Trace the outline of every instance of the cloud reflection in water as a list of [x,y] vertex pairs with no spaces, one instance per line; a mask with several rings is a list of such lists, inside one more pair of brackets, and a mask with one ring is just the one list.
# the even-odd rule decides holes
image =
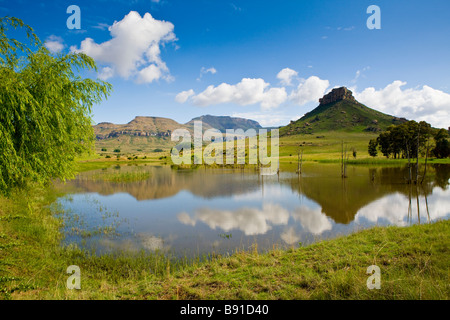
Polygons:
[[[195,226],[199,220],[213,229],[219,228],[226,232],[233,230],[240,230],[246,235],[253,235],[264,234],[270,230],[274,225],[287,225],[291,216],[295,221],[299,221],[304,230],[313,234],[318,235],[328,230],[332,230],[332,222],[320,210],[320,208],[314,209],[304,206],[296,209],[291,213],[280,205],[271,203],[264,203],[262,209],[256,208],[244,207],[233,211],[208,208],[201,208],[196,210],[193,218],[185,212],[181,212],[177,217],[180,222],[186,225]],[[294,243],[299,237],[294,235],[294,230],[286,229],[282,238],[286,243]]]

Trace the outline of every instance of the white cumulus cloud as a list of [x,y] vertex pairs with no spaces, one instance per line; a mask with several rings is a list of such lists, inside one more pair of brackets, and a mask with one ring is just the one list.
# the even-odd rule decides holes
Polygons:
[[301,206],[303,207],[298,208],[294,211],[292,215],[295,220],[299,221],[304,229],[312,234],[319,235],[326,231],[332,230],[332,224],[330,219],[326,215],[321,212],[321,208],[314,209],[306,206]]
[[291,115],[280,112],[275,112],[269,110],[265,112],[244,112],[242,113],[236,112],[232,114],[232,117],[237,117],[255,120],[263,127],[273,127],[277,126],[286,125],[290,121],[299,119],[303,115]]
[[195,94],[194,90],[190,89],[191,90],[183,91],[177,94],[175,98],[176,102],[181,103],[185,103],[191,96]]
[[208,68],[202,67],[201,71],[201,75],[202,74],[210,73],[213,74],[217,73],[217,71],[214,67]]
[[307,79],[302,81],[295,90],[292,91],[289,97],[293,102],[300,106],[305,104],[309,102],[318,102],[318,98],[322,98],[330,84],[328,80],[323,80],[316,76],[312,76]]
[[297,77],[298,73],[298,72],[289,68],[283,68],[277,75],[277,77],[280,81],[282,85],[290,86],[292,83],[293,78]]
[[[234,85],[223,83],[217,86],[210,85],[202,92],[196,95],[191,95],[190,99],[194,105],[203,107],[225,103],[234,103],[243,106],[255,104],[259,103],[263,109],[269,109],[277,107],[287,99],[287,94],[285,88],[275,88],[277,87],[269,88],[270,84],[259,78],[258,79],[244,78],[238,83]],[[183,95],[179,96],[183,92],[176,96],[178,97],[177,102],[188,100],[182,99]]]
[[173,31],[175,26],[170,22],[155,19],[147,12],[142,18],[139,13],[132,11],[120,21],[115,21],[113,25],[108,28],[111,35],[111,39],[105,42],[99,44],[89,37],[83,40],[79,48],[74,46],[70,48],[74,52],[83,52],[90,56],[101,64],[105,64],[108,68],[108,75],[116,74],[125,79],[133,78],[139,83],[149,83],[162,78],[168,81],[173,80],[165,63],[161,58],[161,53],[160,46],[177,40]]
[[234,211],[228,210],[223,210],[207,208],[201,208],[197,210],[193,219],[185,213],[181,213],[177,217],[180,222],[187,225],[195,226],[197,221],[201,221],[213,229],[219,228],[227,232],[235,229],[243,231],[247,235],[253,235],[264,234],[271,229],[273,225],[287,225],[289,218],[289,212],[277,204],[268,203],[264,203],[262,209],[244,207]]
[[61,52],[64,48],[65,46],[63,43],[63,39],[60,37],[53,35],[52,35],[45,41],[44,46],[52,53],[57,53]]
[[362,103],[372,108],[388,114],[409,119],[413,119],[417,121],[426,121],[434,126],[446,128],[450,125],[450,94],[437,90],[425,85],[420,88],[412,89],[414,88],[404,89],[406,82],[396,80],[384,88],[378,90],[372,87],[367,88],[360,92],[354,92],[355,98]]
[[114,73],[114,70],[110,67],[103,67],[98,76],[100,79],[105,81],[110,78],[113,77]]

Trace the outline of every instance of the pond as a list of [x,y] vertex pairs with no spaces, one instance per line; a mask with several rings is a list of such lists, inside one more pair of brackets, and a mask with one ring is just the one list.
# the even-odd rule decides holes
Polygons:
[[426,178],[421,185],[407,184],[405,179],[408,175],[406,167],[349,166],[347,179],[342,179],[340,175],[340,165],[304,163],[301,176],[292,171],[282,169],[279,175],[263,176],[253,169],[202,168],[192,169],[174,169],[169,166],[132,165],[118,166],[81,173],[72,181],[54,184],[64,195],[58,199],[57,204],[63,211],[66,222],[64,244],[76,244],[99,254],[114,251],[135,251],[142,250],[162,252],[183,257],[204,256],[210,254],[231,254],[239,250],[265,250],[303,246],[319,240],[344,235],[374,226],[390,225],[405,226],[415,223],[426,223],[440,219],[448,219],[450,215],[450,192],[449,187],[450,165],[428,165]]

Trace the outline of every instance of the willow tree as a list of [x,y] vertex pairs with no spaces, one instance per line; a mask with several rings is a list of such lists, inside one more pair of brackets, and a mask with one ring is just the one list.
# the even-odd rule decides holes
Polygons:
[[[52,55],[42,44],[31,28],[18,19],[12,17],[0,18],[0,193],[8,193],[12,188],[25,186],[32,182],[44,184],[55,178],[65,180],[74,176],[74,160],[77,155],[92,151],[94,143],[94,135],[92,127],[91,110],[94,104],[98,103],[108,96],[111,90],[111,85],[105,82],[81,77],[80,73],[85,70],[97,70],[93,59],[84,54]],[[25,30],[29,43],[28,45],[8,37],[7,32],[12,29]]]

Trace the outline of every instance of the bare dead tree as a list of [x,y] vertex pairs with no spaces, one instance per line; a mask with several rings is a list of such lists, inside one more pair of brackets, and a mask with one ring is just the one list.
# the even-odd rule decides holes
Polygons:
[[430,149],[429,142],[429,138],[428,136],[427,141],[426,153],[425,160],[425,164],[424,173],[421,180],[421,184],[422,184],[425,178],[425,177],[427,170],[427,162],[429,150]]
[[303,153],[303,149],[300,145],[300,148],[298,150],[298,165],[297,174],[301,175],[302,173],[302,159]]

